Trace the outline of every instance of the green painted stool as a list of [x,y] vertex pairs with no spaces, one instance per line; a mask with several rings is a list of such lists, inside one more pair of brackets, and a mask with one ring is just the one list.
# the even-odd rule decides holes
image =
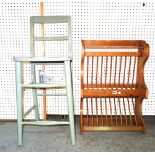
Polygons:
[[[22,145],[23,129],[23,125],[27,124],[28,125],[36,125],[47,126],[68,124],[70,127],[71,137],[72,141],[72,145],[75,145],[75,136],[74,115],[74,110],[72,82],[71,64],[72,60],[72,51],[71,30],[71,17],[69,16],[32,16],[34,17],[30,17],[30,43],[31,57],[15,57],[14,60],[16,64],[16,89],[17,109],[17,113],[18,135],[18,145]],[[37,89],[47,89],[45,88],[52,89],[66,89],[66,94],[57,94],[57,96],[66,95],[67,97],[68,108],[69,116],[69,121],[53,121],[39,120],[39,117],[37,96],[41,96],[37,94]],[[64,64],[65,75],[66,83],[62,84],[37,83],[36,80],[36,65],[51,65]],[[37,57],[36,58],[34,50],[35,52],[34,42],[37,41],[59,41],[57,40],[64,41],[68,41],[68,56],[62,57]],[[34,29],[34,25],[37,24],[46,24],[44,23],[50,24],[63,23],[67,23],[68,27],[68,34],[67,36],[41,37],[35,37]],[[33,97],[33,106],[28,110],[24,113],[23,110],[23,90],[25,90],[26,89],[32,89]],[[22,78],[22,73],[23,67],[22,67],[25,62],[27,63],[27,62],[31,64],[31,72],[32,82],[29,84],[24,84]],[[24,121],[24,119],[33,109],[35,112],[35,121]],[[49,96],[53,96],[55,95],[50,94],[47,95]],[[42,94],[42,96],[46,96],[47,94]]]

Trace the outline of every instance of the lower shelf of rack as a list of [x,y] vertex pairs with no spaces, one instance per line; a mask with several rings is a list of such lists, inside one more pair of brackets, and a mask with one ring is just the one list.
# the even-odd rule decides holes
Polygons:
[[140,131],[145,132],[145,127],[143,119],[141,116],[131,116],[122,118],[114,117],[109,118],[109,117],[104,116],[104,118],[98,118],[97,116],[93,116],[93,118],[90,118],[90,115],[89,117],[83,118],[81,124],[81,134],[84,131]]

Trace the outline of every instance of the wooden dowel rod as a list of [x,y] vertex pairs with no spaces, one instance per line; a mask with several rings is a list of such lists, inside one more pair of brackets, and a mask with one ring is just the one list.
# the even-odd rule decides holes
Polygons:
[[103,126],[103,118],[102,105],[102,98],[100,98],[100,106],[101,116],[101,120]]
[[[41,56],[44,57],[45,57],[45,48],[44,41],[41,41]],[[44,6],[43,2],[40,2],[40,16],[44,16]],[[41,23],[41,37],[44,38],[44,25],[45,24]]]
[[100,78],[100,84],[102,84],[102,76],[103,64],[103,57],[101,57],[101,65]]
[[[89,125],[89,113],[88,102],[88,98],[86,98],[87,110],[87,125]],[[87,83],[88,85],[88,81],[89,67],[89,57],[87,57],[87,67],[86,71],[87,77]]]
[[119,108],[120,115],[121,123],[121,127],[122,125],[122,115],[120,102],[120,98],[118,98]]
[[89,71],[89,57],[87,57],[87,74],[86,72],[87,76],[87,83],[88,85],[88,81]]
[[106,61],[105,72],[105,86],[107,82],[107,67],[108,61],[108,57],[106,57]]
[[123,80],[123,86],[125,83],[125,78],[126,74],[125,76],[126,70],[126,61],[127,57],[125,57],[125,62],[124,67]]
[[116,123],[116,127],[118,124],[117,119],[117,115],[116,102],[114,97],[114,100],[115,112]]
[[93,99],[91,97],[91,107],[92,119],[92,125],[94,125],[94,121],[93,112]]
[[[47,109],[46,100],[46,96],[43,96],[43,116],[45,121],[47,118]],[[44,41],[41,41],[41,56],[44,57],[45,57],[45,50]],[[40,16],[43,16],[44,14],[44,3],[42,2],[40,2]],[[44,37],[44,24],[41,24],[41,37]],[[42,65],[42,70],[45,70],[45,65]],[[43,94],[46,94],[46,89],[44,89],[43,92]]]
[[110,108],[110,113],[111,125],[113,125],[112,114],[112,107],[111,102],[111,98],[109,98]]
[[[101,57],[101,65],[100,78],[100,84],[102,84],[102,77],[103,63],[103,57]],[[103,126],[103,115],[102,108],[103,110],[102,105],[102,98],[100,98],[100,106],[101,116],[101,120]]]
[[127,127],[127,121],[126,112],[126,108],[124,99],[123,97],[123,102],[124,112],[126,125]]
[[96,67],[96,83],[97,85],[98,77],[98,58],[97,56]]
[[87,111],[87,125],[89,125],[89,113],[88,102],[88,98],[86,98]]
[[129,98],[127,98],[128,103],[128,107],[130,119],[130,123],[132,127],[132,120],[130,108]]
[[122,62],[122,57],[120,57],[120,61],[119,72],[119,78],[118,82],[120,85],[120,78],[121,74]]
[[[94,117],[93,114],[94,116],[93,111],[93,99],[91,97],[91,104],[92,118],[92,125],[94,125]],[[92,55],[92,67],[91,65],[92,69],[92,70],[91,74],[92,72],[91,77],[91,85],[93,82],[93,71],[94,65],[93,67],[94,61],[94,57]]]
[[134,64],[133,71],[132,75],[133,73],[132,80],[132,86],[134,83],[135,74],[136,62],[137,58],[135,56],[134,58]]
[[96,115],[97,121],[97,125],[99,125],[99,121],[98,114],[98,108],[97,97],[96,100]]
[[129,84],[130,77],[131,65],[131,57],[129,57],[130,61],[129,59],[129,64],[128,77],[128,82],[127,83]]
[[136,127],[138,125],[137,122],[135,111],[135,107],[134,102],[132,97],[132,103],[134,112],[134,116]]
[[94,57],[92,57],[92,69],[91,74],[92,72],[91,77],[91,84],[93,84],[93,74],[94,62]]
[[105,106],[106,118],[106,123],[108,127],[108,123],[107,112],[107,108],[106,97],[105,99]]
[[[96,113],[97,121],[97,125],[99,125],[98,111],[98,107],[97,98],[96,99]],[[98,73],[98,58],[97,56],[96,65],[96,83],[97,85]]]
[[112,70],[112,57],[110,57],[110,72],[109,83],[111,83]]
[[116,58],[115,62],[115,66],[114,79],[114,85],[116,82],[116,76],[117,64],[117,55]]

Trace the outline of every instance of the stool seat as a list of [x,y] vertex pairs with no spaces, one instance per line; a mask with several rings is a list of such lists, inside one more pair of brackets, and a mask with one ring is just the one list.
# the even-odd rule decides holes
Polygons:
[[40,63],[44,63],[42,62],[46,63],[51,62],[49,63],[54,62],[61,62],[68,61],[72,61],[72,58],[68,57],[14,57],[14,61],[21,62],[29,62]]

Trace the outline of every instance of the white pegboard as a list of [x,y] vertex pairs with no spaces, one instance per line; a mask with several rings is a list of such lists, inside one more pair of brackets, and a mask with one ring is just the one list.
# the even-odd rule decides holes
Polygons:
[[[146,0],[132,1],[100,1],[79,0],[75,1],[63,0],[64,1],[56,0],[51,1],[47,0],[44,3],[44,15],[70,15],[72,19],[72,30],[73,52],[73,79],[75,114],[79,115],[80,99],[80,72],[81,50],[81,40],[84,39],[121,40],[144,40],[148,42],[150,46],[150,56],[145,67],[145,80],[149,90],[149,98],[143,102],[143,115],[155,115],[155,94],[153,89],[155,86],[154,81],[155,75],[154,71],[155,61],[155,2]],[[4,1],[6,2],[0,2],[0,74],[0,119],[16,119],[16,102],[15,95],[16,97],[15,78],[15,64],[13,61],[13,56],[30,56],[29,35],[29,17],[31,16],[40,15],[40,10],[39,1],[34,2],[30,1],[26,2],[18,1],[10,2]],[[66,102],[66,98],[57,97],[52,100],[48,97],[48,113],[54,112],[50,109],[54,109],[55,114],[63,114],[67,113]],[[25,103],[24,110],[28,109],[32,104],[30,92],[25,92]],[[24,67],[27,69],[26,76],[30,78],[29,67]],[[59,104],[52,104],[56,101]],[[42,109],[42,105],[40,104],[39,108]],[[62,43],[60,47],[65,47]],[[51,56],[50,51],[47,56]],[[63,67],[60,72],[61,74],[63,71]],[[29,117],[32,118],[33,114]]]

